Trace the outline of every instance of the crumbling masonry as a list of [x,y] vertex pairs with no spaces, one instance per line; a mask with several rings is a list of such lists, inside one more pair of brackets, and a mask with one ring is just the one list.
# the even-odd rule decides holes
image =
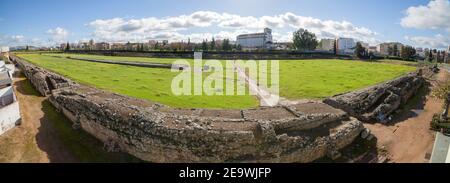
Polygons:
[[[94,136],[106,144],[110,150],[119,150],[151,162],[310,162],[324,156],[336,154],[336,151],[352,143],[360,134],[364,127],[360,121],[341,110],[317,101],[307,101],[288,106],[242,110],[181,109],[174,108],[144,100],[137,99],[77,84],[66,78],[31,64],[13,55],[11,59],[20,66],[22,71],[40,93],[45,96],[49,96],[49,101],[60,111],[77,126]],[[387,92],[383,91],[373,97],[380,98]],[[417,87],[413,85],[409,89]]]

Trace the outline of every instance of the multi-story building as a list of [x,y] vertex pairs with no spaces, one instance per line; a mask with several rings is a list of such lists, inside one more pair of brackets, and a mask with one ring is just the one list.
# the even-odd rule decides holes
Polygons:
[[246,50],[265,49],[270,49],[272,45],[273,42],[272,37],[272,30],[268,28],[265,28],[263,33],[241,34],[243,35],[241,35],[237,36],[237,44],[241,46],[242,49]]
[[425,52],[423,48],[419,47],[414,50],[416,50],[416,54],[419,56],[424,58],[425,56]]
[[352,54],[354,53],[354,49],[356,45],[356,43],[354,39],[352,38],[338,38],[336,41],[337,51],[338,53],[343,54]]
[[379,54],[387,56],[387,55],[394,56],[399,56],[403,47],[403,44],[396,42],[392,42],[388,43],[382,43],[377,46],[377,49]]
[[370,53],[376,54],[377,52],[377,47],[375,46],[369,46],[368,51]]
[[95,43],[95,49],[98,50],[110,50],[111,48],[110,44],[105,42],[101,42],[99,43]]
[[334,50],[335,42],[337,40],[333,39],[321,39],[321,41],[319,43],[318,50],[327,51],[332,51]]

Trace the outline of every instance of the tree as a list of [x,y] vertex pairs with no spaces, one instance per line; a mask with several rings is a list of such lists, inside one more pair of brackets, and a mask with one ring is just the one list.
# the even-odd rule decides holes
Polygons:
[[308,30],[300,28],[300,29],[294,32],[293,35],[293,44],[295,49],[304,51],[307,50],[313,50],[318,46],[318,42],[315,34],[308,31]]
[[441,119],[447,120],[448,119],[448,115],[450,102],[450,79],[446,79],[448,80],[438,83],[433,92],[433,96],[440,99],[444,100],[444,110],[442,114],[441,115]]
[[67,51],[70,50],[70,45],[68,41],[66,44],[65,50]]
[[222,43],[222,50],[227,51],[231,50],[231,46],[229,40],[228,39],[224,39]]
[[210,48],[209,46],[210,50],[215,50],[216,44],[214,37],[213,36],[211,43],[210,44]]
[[401,51],[400,55],[403,60],[410,60],[414,59],[415,55],[416,55],[416,51],[413,47],[409,46],[404,46]]
[[363,58],[365,56],[366,52],[365,48],[364,48],[360,42],[357,42],[356,46],[355,47],[355,56],[357,56],[359,58]]
[[159,50],[159,42],[157,40],[154,46],[154,50]]
[[236,45],[236,50],[241,51],[242,51],[242,46],[239,44]]
[[431,48],[428,55],[428,61],[431,62],[433,61],[433,53]]
[[208,51],[208,46],[206,41],[204,40],[203,39],[202,46],[201,47],[202,51]]
[[337,42],[335,39],[333,42],[333,51],[334,55],[337,55],[337,48],[338,50],[337,46]]
[[29,47],[30,46],[26,45],[26,49],[24,50],[29,51]]

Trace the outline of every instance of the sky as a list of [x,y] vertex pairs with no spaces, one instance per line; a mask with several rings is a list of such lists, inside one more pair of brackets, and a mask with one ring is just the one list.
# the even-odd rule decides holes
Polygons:
[[349,37],[375,45],[382,42],[389,42],[394,41],[418,47],[436,48],[445,49],[450,45],[450,0],[268,0],[167,0],[163,1],[149,0],[38,0],[0,0],[0,45],[9,46],[27,45],[44,46],[51,46],[66,42],[78,42],[93,39],[97,42],[103,41],[110,42],[141,42],[151,40],[162,40],[199,42],[205,39],[228,39],[235,40],[237,35],[245,33],[262,32],[265,27],[272,28],[274,41],[279,42],[291,41],[292,37],[292,32],[300,28],[305,28],[313,32],[320,38]]

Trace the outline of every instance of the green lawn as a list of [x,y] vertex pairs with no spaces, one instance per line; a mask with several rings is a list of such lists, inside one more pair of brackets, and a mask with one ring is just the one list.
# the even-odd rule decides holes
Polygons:
[[310,98],[324,98],[341,93],[363,88],[369,86],[388,80],[392,79],[408,72],[414,71],[417,68],[409,66],[383,63],[374,63],[358,61],[330,60],[297,60],[295,61],[280,61],[280,95],[289,99]]
[[[97,55],[77,54],[68,54],[62,53],[64,54],[58,53],[47,53],[49,54],[44,54],[42,55],[69,57],[73,58],[92,59],[102,60],[119,61],[139,62],[162,63],[171,63],[177,59],[169,58],[158,58],[138,57],[133,57],[113,56],[105,56]],[[187,59],[186,60],[190,61],[193,59]]]
[[[165,69],[146,68],[98,63],[51,57],[47,54],[43,55],[33,54],[18,55],[33,63],[54,71],[71,78],[81,83],[139,98],[146,99],[177,107],[189,108],[193,107],[212,108],[249,108],[259,106],[256,97],[247,95],[243,96],[176,96],[172,94],[170,86],[173,79],[178,73]],[[391,64],[387,63],[337,60],[281,60],[280,65],[280,95],[289,99],[320,99],[341,93],[363,88],[391,79],[416,69],[415,67],[399,64]],[[87,55],[63,54],[50,54],[53,55],[108,60],[169,63],[178,59],[169,59],[134,57],[122,57]],[[191,64],[194,59],[185,59]],[[204,77],[209,75],[203,72]]]
[[257,107],[259,103],[255,96],[246,95],[240,96],[230,96],[226,95],[222,96],[217,95],[213,96],[200,95],[198,96],[193,95],[189,96],[175,96],[172,92],[171,87],[172,79],[180,73],[166,69],[148,68],[108,64],[88,62],[61,58],[57,58],[44,55],[32,54],[17,55],[35,64],[61,74],[81,83],[107,90],[142,99],[146,99],[157,102],[176,107],[189,108],[197,108],[201,107],[208,108],[227,108],[232,109]]

